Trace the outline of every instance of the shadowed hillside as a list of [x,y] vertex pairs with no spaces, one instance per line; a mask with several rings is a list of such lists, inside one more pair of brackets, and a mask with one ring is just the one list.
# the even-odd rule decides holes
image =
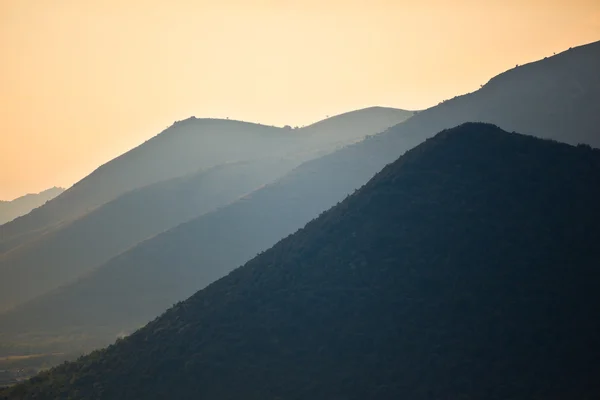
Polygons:
[[57,187],[53,187],[37,194],[27,194],[11,201],[0,201],[0,225],[1,225],[27,213],[59,195],[65,190]]
[[468,399],[588,399],[600,397],[598,343],[600,302],[597,239],[600,235],[600,153],[585,146],[576,147],[505,132],[491,125],[468,124],[442,132],[389,165],[359,191],[288,238],[170,310],[140,330],[115,345],[59,367],[4,392],[6,399],[169,399],[173,398],[244,399],[399,399],[463,398]]

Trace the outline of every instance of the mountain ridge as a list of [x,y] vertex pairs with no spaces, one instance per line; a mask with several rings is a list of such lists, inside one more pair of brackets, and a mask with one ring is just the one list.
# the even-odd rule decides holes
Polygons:
[[[390,162],[453,122],[477,116],[480,108],[492,112],[502,109],[512,110],[513,98],[504,96],[496,97],[480,93],[467,98],[469,102],[450,100],[445,104],[418,113],[405,122],[355,144],[303,164],[273,184],[254,192],[234,204],[176,227],[160,236],[139,244],[118,260],[114,259],[99,267],[96,285],[90,281],[67,287],[54,297],[44,297],[24,307],[32,313],[21,316],[0,317],[0,325],[23,326],[22,331],[48,331],[61,321],[67,326],[75,325],[88,331],[100,322],[116,330],[106,337],[112,340],[116,332],[136,328],[165,308],[242,264],[251,257],[293,232],[364,184]],[[532,106],[531,119],[522,126],[535,126],[538,137],[553,137],[542,129],[548,124],[541,117],[547,113],[560,114],[564,108],[560,102],[550,102],[545,109],[531,100],[518,112],[526,112]],[[525,85],[519,80],[508,85],[518,95],[525,89],[529,90],[528,99],[560,98],[563,89],[571,87],[567,81],[565,86]],[[578,112],[563,115],[566,123],[591,128],[586,132],[595,132],[594,123],[600,116],[585,110],[574,110]],[[568,137],[576,129],[565,129],[561,126],[553,126],[552,131]],[[114,303],[105,303],[101,292],[112,290]],[[594,98],[600,99],[600,86],[589,85]],[[157,282],[142,281],[135,276],[152,274]],[[64,313],[57,313],[47,308],[52,304],[59,304]],[[600,61],[600,47],[596,43],[590,50],[597,55]],[[86,308],[95,310],[93,319],[84,312]],[[131,282],[127,285],[116,285],[112,283],[119,280]],[[536,70],[547,64],[548,59],[536,64]],[[133,282],[141,282],[134,296]],[[562,56],[572,58],[580,49]],[[588,65],[570,71],[590,70]],[[499,111],[500,118],[510,122],[508,117]],[[72,305],[87,304],[81,311]],[[562,70],[551,69],[560,77]],[[447,110],[458,109],[457,114]],[[128,304],[136,304],[130,310]],[[575,57],[577,63],[583,58]]]
[[600,231],[600,151],[506,132],[489,124],[470,123],[441,132],[387,166],[357,192],[255,258],[175,306],[137,332],[111,346],[54,369],[1,394],[8,399],[94,398],[99,399],[143,398],[155,399],[200,397],[210,399],[260,398],[319,399],[401,398],[426,399],[445,397],[502,399],[593,398],[599,394],[596,332],[600,324],[593,316],[600,312],[596,287],[600,279],[596,264],[600,251],[594,239]]
[[[114,159],[100,166],[51,202],[38,210],[0,227],[0,254],[36,235],[35,232],[51,229],[56,225],[82,215],[130,190],[152,183],[190,173],[202,168],[233,161],[246,161],[257,158],[284,155],[298,151],[315,150],[330,147],[345,136],[306,138],[297,129],[291,136],[286,129],[241,121],[191,117],[183,121],[178,121],[157,135]],[[408,118],[412,113],[398,109],[389,109],[390,113],[396,115],[390,119],[396,123]],[[360,138],[374,131],[347,130],[345,140]],[[383,130],[390,125],[382,126],[375,131]],[[154,162],[161,158],[160,166]]]
[[0,311],[7,311],[14,305],[33,298],[87,273],[97,266],[140,242],[174,226],[210,211],[214,208],[226,204],[276,178],[294,165],[295,161],[283,159],[232,163],[208,168],[197,173],[156,183],[133,190],[56,230],[0,255],[0,270],[7,279],[0,281]]
[[[7,247],[0,256],[0,311],[6,311],[54,289],[64,286],[140,242],[186,221],[232,201],[244,194],[271,182],[304,161],[333,150],[340,140],[351,140],[377,131],[400,119],[410,117],[410,112],[392,109],[365,109],[330,118],[324,126],[317,126],[288,133],[279,128],[269,129],[266,133],[261,130],[256,133],[239,130],[238,136],[248,135],[247,141],[254,140],[256,134],[269,135],[269,143],[259,155],[250,150],[262,143],[243,146],[241,142],[236,145],[246,160],[229,162],[202,168],[198,178],[176,177],[130,190],[113,200],[96,207],[78,218],[62,222],[60,226],[35,232],[18,240],[3,238]],[[185,148],[193,160],[196,148],[187,149],[190,137],[206,134],[195,129],[196,124],[204,125],[208,121],[216,126],[248,126],[243,122],[211,119],[201,120],[194,118],[175,123],[169,135],[165,132],[151,140],[165,141],[170,147]],[[151,162],[161,169],[160,153],[153,157],[146,157],[144,162]],[[224,133],[227,141],[231,136],[228,130],[217,130],[209,134],[210,141],[204,144],[210,145],[215,132]],[[152,147],[158,152],[174,153],[160,143]],[[143,146],[123,156],[130,163],[132,154],[143,150]],[[111,164],[110,168],[118,169],[119,165]],[[202,151],[210,154],[210,147]],[[226,145],[220,138],[215,141]],[[275,148],[272,155],[268,148]],[[117,172],[107,174],[113,177]]]

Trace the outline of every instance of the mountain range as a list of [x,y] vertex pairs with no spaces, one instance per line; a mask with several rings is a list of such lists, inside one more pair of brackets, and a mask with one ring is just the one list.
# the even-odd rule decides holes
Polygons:
[[259,160],[261,161],[229,163],[205,169],[197,173],[152,184],[129,192],[64,225],[57,229],[0,256],[0,272],[5,279],[0,282],[0,305],[8,309],[12,303],[17,304],[51,290],[107,261],[114,256],[138,243],[178,224],[228,203],[278,177],[295,163],[290,159]]
[[461,398],[466,399],[588,399],[600,397],[600,347],[598,341],[600,302],[597,240],[600,230],[600,151],[587,145],[575,146],[504,131],[490,124],[470,123],[440,132],[384,168],[362,188],[290,236],[174,307],[131,335],[104,349],[43,373],[25,383],[5,390],[0,399],[156,399],[179,398],[229,399],[399,399]]
[[[275,181],[229,204],[195,218],[136,245],[70,283],[21,305],[0,317],[0,335],[7,341],[19,341],[24,334],[45,339],[61,337],[72,347],[71,333],[84,334],[84,348],[106,345],[124,332],[131,332],[168,307],[221,277],[284,237],[291,234],[320,213],[333,206],[365,183],[388,163],[443,128],[471,120],[488,120],[542,137],[573,143],[582,142],[595,146],[600,136],[598,114],[590,111],[590,107],[567,108],[569,101],[600,105],[600,83],[593,67],[600,66],[600,44],[594,43],[501,74],[475,93],[462,96],[421,112],[382,133],[318,158],[306,162]],[[549,125],[545,115],[558,115],[563,123]]]
[[[0,311],[4,311],[75,280],[94,268],[141,241],[229,202],[272,181],[303,161],[331,151],[343,143],[349,143],[411,116],[411,112],[386,108],[374,107],[340,115],[302,129],[282,129],[230,121],[202,120],[192,119],[175,124],[173,128],[100,168],[54,201],[11,224],[3,225],[4,252],[0,257]],[[92,195],[105,186],[139,176],[142,182],[177,171],[181,173],[194,165],[217,163],[221,163],[183,176],[164,180],[133,189],[108,202],[93,208],[77,218],[62,220],[53,225],[44,226],[46,215],[57,221],[63,209],[73,216],[89,201],[82,201],[80,196],[89,197],[95,205],[107,197]],[[228,150],[227,157],[235,157],[246,161],[228,161],[216,151],[227,140],[234,142],[233,150]],[[28,225],[28,221],[39,228],[11,237],[8,232]],[[187,154],[178,154],[185,146]],[[161,156],[166,163],[156,162]],[[217,140],[210,135],[221,135]],[[211,153],[210,157],[205,157],[204,153]]]
[[286,129],[231,120],[208,119],[192,117],[175,123],[156,136],[137,147],[103,165],[59,196],[41,207],[0,227],[0,255],[53,230],[132,190],[151,184],[193,173],[199,170],[230,162],[249,161],[265,158],[292,156],[309,159],[385,129],[408,118],[413,112],[381,107],[374,107],[344,114],[301,129]]

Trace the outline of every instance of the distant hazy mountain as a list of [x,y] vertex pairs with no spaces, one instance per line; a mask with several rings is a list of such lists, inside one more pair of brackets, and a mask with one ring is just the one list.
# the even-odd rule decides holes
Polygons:
[[[285,141],[284,135],[288,135],[299,145],[292,149],[286,149],[287,144],[278,149],[271,143],[267,144],[273,148],[273,156],[266,154],[259,155],[252,161],[231,163],[207,169],[191,177],[177,178],[149,185],[127,193],[71,221],[45,231],[36,231],[30,236],[23,236],[25,243],[0,255],[0,312],[74,280],[88,271],[141,241],[204,213],[226,204],[247,193],[280,177],[302,161],[328,151],[344,142],[353,141],[362,136],[376,133],[401,119],[410,116],[410,112],[375,107],[341,115],[303,129],[293,130],[289,133],[277,128],[278,140]],[[255,154],[250,152],[244,156],[249,158]],[[277,158],[278,151],[286,154]],[[154,164],[161,164],[158,156]],[[7,240],[12,245],[20,242]]]
[[103,350],[61,366],[4,392],[5,399],[266,399],[590,399],[600,397],[600,345],[598,341],[600,302],[598,260],[600,256],[600,151],[508,133],[488,124],[468,124],[441,133],[389,165],[355,194],[245,265],[174,307],[132,335]]
[[0,225],[10,221],[18,217],[26,214],[62,193],[65,190],[62,188],[54,187],[36,194],[28,194],[11,201],[0,201]]
[[[139,244],[75,282],[25,304],[0,317],[0,338],[16,340],[19,335],[43,334],[53,337],[64,337],[67,332],[83,333],[86,343],[78,343],[76,347],[111,343],[117,335],[137,328],[170,306],[224,275],[282,238],[292,233],[313,218],[333,205],[372,175],[364,173],[377,167],[366,168],[368,160],[356,159],[357,163],[330,163],[331,155],[306,162],[277,181],[245,196],[236,202],[204,215]],[[75,344],[71,339],[64,350]]]
[[210,168],[189,176],[171,179],[131,191],[79,218],[55,230],[0,256],[0,311],[53,289],[76,278],[139,242],[181,223],[228,203],[279,177],[295,165],[296,161],[289,159],[274,159],[249,162],[232,163]]
[[367,136],[366,132],[379,133],[386,129],[406,120],[414,113],[393,108],[379,107],[371,107],[346,113],[331,117],[300,129],[302,135],[312,139],[313,142],[319,142],[326,138],[328,142],[344,145],[356,139],[362,139]]
[[[592,102],[600,99],[600,85],[594,84],[596,75],[583,73],[599,62],[589,57],[590,51],[600,55],[600,46],[594,43],[521,68],[531,72],[534,85],[525,83],[518,69],[501,75],[506,88],[501,91],[487,88],[422,112],[381,134],[318,159],[307,162],[279,181],[209,215],[203,216],[139,245],[101,267],[94,273],[74,284],[33,302],[0,319],[0,326],[11,327],[11,334],[30,332],[62,333],[66,330],[82,331],[91,336],[100,335],[93,343],[111,341],[117,333],[137,327],[165,308],[215,280],[282,238],[290,234],[364,184],[387,163],[435,132],[459,119],[478,119],[485,113],[491,119],[502,119],[506,125],[519,121],[531,131],[538,125],[537,135],[541,137],[583,137],[580,130],[564,128],[559,123],[547,128],[546,114],[561,115],[574,126],[583,129],[592,144],[598,115],[583,106],[564,114],[567,105],[559,101],[570,81],[565,76],[571,67],[579,82],[587,81],[585,98]],[[516,116],[513,122],[504,110],[513,109]],[[538,73],[547,76],[546,80],[533,79]],[[527,109],[531,108],[531,119],[524,119]],[[546,84],[552,80],[550,74],[556,74],[554,85]],[[542,109],[539,103],[546,100],[548,108]],[[109,300],[102,293],[112,293]],[[522,101],[523,107],[512,107]],[[494,111],[502,117],[494,117]],[[511,89],[515,97],[509,95]]]
[[160,134],[132,150],[103,165],[57,198],[29,214],[0,227],[0,254],[48,231],[56,225],[82,215],[103,204],[131,190],[164,180],[195,172],[199,169],[230,162],[254,160],[266,157],[288,156],[292,154],[305,154],[307,159],[334,149],[341,144],[355,141],[367,135],[379,132],[408,118],[413,112],[395,109],[375,107],[349,113],[302,129],[285,129],[230,120],[204,119],[193,118],[177,122]]

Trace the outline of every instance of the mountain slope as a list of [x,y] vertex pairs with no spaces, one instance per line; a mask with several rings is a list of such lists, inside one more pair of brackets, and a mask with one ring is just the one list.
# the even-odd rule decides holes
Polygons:
[[600,345],[598,341],[600,303],[597,237],[600,231],[600,151],[506,133],[491,125],[468,124],[444,132],[409,152],[382,171],[354,195],[238,269],[173,308],[137,332],[109,348],[61,366],[4,392],[4,399],[133,399],[201,398],[208,399],[362,399],[366,398],[565,399],[597,398],[600,394]]
[[[283,145],[290,138],[283,138],[279,128],[234,121],[189,118],[191,119],[177,122],[159,134],[139,146],[101,166],[57,198],[29,214],[0,227],[0,235],[3,243],[12,238],[75,218],[131,190],[164,180],[195,172],[200,169],[232,161],[243,161],[242,154],[258,155]],[[8,250],[3,246],[2,251]]]
[[444,102],[439,105],[418,113],[411,119],[388,130],[387,134],[378,136],[356,150],[388,162],[396,158],[399,149],[405,150],[413,147],[443,129],[471,121],[492,123],[506,130],[555,140],[575,145],[581,143],[600,148],[600,112],[600,73],[600,41],[573,48],[551,57],[511,69],[493,78],[479,90]]
[[291,169],[302,161],[316,156],[320,153],[329,151],[339,143],[377,132],[400,120],[409,117],[412,113],[401,110],[376,107],[350,112],[290,133],[279,130],[279,137],[289,135],[298,145],[286,153],[285,157],[276,158],[278,151],[283,152],[287,145],[276,148],[277,139],[267,145],[273,149],[274,156],[263,155],[250,162],[225,164],[193,178],[176,178],[144,187],[125,194],[93,210],[79,218],[48,231],[38,231],[39,237],[26,236],[26,243],[0,255],[0,312],[74,280],[91,269],[115,256],[138,242],[229,202],[242,195],[270,182]]
[[295,160],[274,159],[226,164],[201,171],[193,175],[164,181],[129,192],[62,227],[16,249],[0,256],[0,311],[46,292],[74,279],[141,241],[188,220],[234,200],[247,193],[275,179],[294,166]]
[[[43,342],[48,336],[56,339],[74,332],[83,334],[88,343],[80,344],[89,349],[90,345],[107,344],[113,341],[117,335],[137,328],[170,306],[224,275],[282,238],[290,234],[333,205],[372,176],[364,171],[375,171],[377,165],[367,168],[366,160],[356,159],[355,168],[349,168],[345,163],[333,164],[328,161],[333,155],[306,162],[277,181],[247,195],[237,201],[143,242],[111,260],[75,282],[20,306],[0,317],[0,342],[19,341],[19,337],[25,335],[28,343]],[[65,351],[75,344],[70,338],[66,346],[52,351]],[[348,179],[335,179],[343,173]]]
[[0,225],[10,221],[18,217],[26,214],[32,210],[42,205],[46,202],[54,198],[63,192],[63,188],[54,187],[36,194],[27,194],[11,201],[0,201]]
[[[210,283],[300,227],[362,185],[389,162],[434,133],[463,120],[487,118],[499,121],[501,125],[517,123],[543,137],[560,137],[566,141],[581,137],[581,131],[558,124],[548,127],[547,114],[562,116],[566,124],[581,128],[592,140],[598,132],[595,128],[599,114],[590,112],[587,107],[579,107],[566,114],[568,100],[582,102],[578,97],[561,100],[575,85],[575,79],[585,87],[585,96],[592,104],[600,98],[600,86],[594,83],[598,75],[594,70],[600,59],[600,44],[594,43],[509,71],[490,81],[491,86],[420,113],[386,132],[304,164],[278,182],[212,214],[206,215],[141,244],[99,268],[97,272],[76,283],[26,305],[9,315],[0,316],[0,333],[11,337],[28,332],[43,332],[52,336],[73,330],[99,336],[98,340],[102,343],[112,340],[116,334],[139,326],[168,306]],[[356,123],[367,116],[363,115],[350,123]],[[102,293],[112,293],[110,300]]]
[[[5,252],[44,233],[61,222],[75,218],[131,190],[164,180],[195,172],[199,169],[230,162],[251,160],[296,154],[306,154],[306,159],[312,158],[315,151],[330,151],[340,144],[354,141],[367,135],[377,133],[410,117],[411,112],[395,109],[375,108],[360,110],[333,118],[321,128],[315,125],[302,129],[290,130],[230,120],[204,119],[191,118],[177,122],[163,132],[128,152],[103,165],[57,198],[29,214],[0,227],[0,252]],[[345,120],[361,118],[367,122],[347,130],[349,124]]]

